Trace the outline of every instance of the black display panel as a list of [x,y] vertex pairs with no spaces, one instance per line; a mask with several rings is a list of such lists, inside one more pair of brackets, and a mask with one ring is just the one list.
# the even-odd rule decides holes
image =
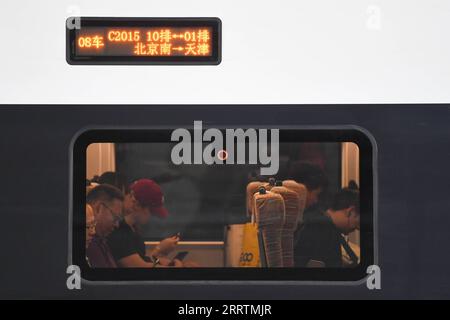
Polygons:
[[218,65],[221,60],[221,21],[217,18],[107,18],[85,17],[71,17],[66,20],[67,40],[67,48],[66,57],[68,63],[73,65],[82,64],[105,64],[128,65],[164,64]]

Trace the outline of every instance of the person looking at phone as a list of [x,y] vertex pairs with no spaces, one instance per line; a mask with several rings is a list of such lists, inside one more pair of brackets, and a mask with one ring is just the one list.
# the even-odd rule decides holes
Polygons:
[[341,246],[349,256],[352,261],[352,266],[358,265],[358,258],[342,235],[347,235],[360,227],[360,208],[359,191],[346,188],[337,192],[329,209],[322,214],[308,220],[302,227],[299,232],[299,239],[294,251],[295,267],[343,267],[342,253]]
[[141,179],[131,184],[129,192],[125,195],[124,204],[124,218],[120,223],[117,229],[112,232],[108,239],[108,243],[116,262],[119,267],[128,268],[132,267],[145,268],[151,268],[159,266],[169,266],[172,264],[176,267],[183,266],[182,262],[177,259],[171,260],[166,257],[176,248],[179,238],[179,234],[162,240],[152,251],[147,251],[144,240],[140,234],[140,228],[148,223],[151,215],[154,215],[160,218],[164,218],[168,215],[168,211],[164,206],[164,197],[160,186],[152,180],[146,179]]

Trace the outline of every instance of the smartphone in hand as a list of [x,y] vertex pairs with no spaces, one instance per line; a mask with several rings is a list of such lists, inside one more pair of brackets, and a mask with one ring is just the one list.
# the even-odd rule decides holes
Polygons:
[[173,266],[174,264],[174,260],[176,260],[176,259],[180,261],[183,261],[189,252],[187,251],[180,251],[182,252],[178,252],[169,265],[169,266]]
[[177,237],[179,240],[181,237],[181,232],[177,232],[177,233],[172,235],[171,237]]

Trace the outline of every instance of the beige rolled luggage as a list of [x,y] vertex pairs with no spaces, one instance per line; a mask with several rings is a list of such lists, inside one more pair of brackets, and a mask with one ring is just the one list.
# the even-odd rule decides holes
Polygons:
[[283,198],[285,209],[285,219],[284,223],[282,227],[281,238],[282,249],[283,265],[285,267],[294,267],[294,232],[297,226],[298,221],[300,212],[299,207],[300,203],[298,194],[294,191],[282,185],[282,181],[277,181],[276,186],[271,189],[272,193],[280,194]]
[[283,182],[283,186],[297,193],[299,202],[299,214],[296,228],[299,228],[303,222],[303,214],[305,209],[306,203],[307,191],[306,186],[293,180],[284,180]]
[[248,183],[246,190],[246,202],[247,216],[251,217],[253,215],[254,211],[253,205],[254,203],[254,196],[260,189],[265,183],[266,182],[255,181]]
[[267,267],[283,267],[282,244],[281,240],[282,228],[285,218],[285,210],[283,198],[280,194],[274,193],[261,188],[259,192],[255,193],[254,198],[255,217],[258,229],[262,236],[262,242],[265,253]]

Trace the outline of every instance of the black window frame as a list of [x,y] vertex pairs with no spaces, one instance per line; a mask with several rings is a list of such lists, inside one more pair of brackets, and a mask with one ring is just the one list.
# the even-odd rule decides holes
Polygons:
[[[152,269],[140,268],[119,268],[115,269],[89,268],[85,258],[85,204],[86,150],[89,144],[94,143],[139,142],[169,142],[172,129],[92,129],[79,134],[74,141],[72,153],[73,160],[72,213],[72,255],[73,263],[81,267],[83,279],[91,281],[201,281],[298,281],[357,281],[365,278],[367,268],[374,263],[374,224],[374,206],[375,190],[374,186],[375,162],[373,140],[363,131],[355,128],[335,129],[326,128],[304,129],[280,128],[280,142],[352,142],[358,145],[360,153],[360,178],[361,224],[360,234],[361,260],[359,265],[353,268],[194,268],[156,268]],[[256,124],[247,128],[259,128]],[[223,126],[229,128],[234,126]]]

